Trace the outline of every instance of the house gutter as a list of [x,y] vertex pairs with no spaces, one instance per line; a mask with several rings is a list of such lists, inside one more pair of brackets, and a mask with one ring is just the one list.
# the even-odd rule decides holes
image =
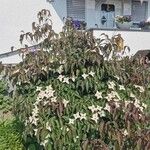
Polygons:
[[22,48],[9,52],[4,53],[0,54],[0,59],[12,56],[19,54],[20,54],[27,51],[31,52],[39,49],[40,48],[40,44],[36,44],[38,45],[29,46],[31,47]]

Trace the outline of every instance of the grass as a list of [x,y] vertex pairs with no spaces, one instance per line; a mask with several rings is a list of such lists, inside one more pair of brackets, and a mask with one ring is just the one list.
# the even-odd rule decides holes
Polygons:
[[18,121],[14,120],[7,120],[2,122],[0,122],[0,150],[23,150],[23,141],[21,137],[21,132],[22,134],[23,127]]

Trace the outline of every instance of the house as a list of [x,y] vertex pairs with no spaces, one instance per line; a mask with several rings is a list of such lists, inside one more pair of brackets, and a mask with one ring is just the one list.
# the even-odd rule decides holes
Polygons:
[[[150,0],[143,1],[137,0],[41,0],[23,0],[18,2],[18,0],[13,0],[13,2],[8,2],[4,0],[4,3],[1,7],[0,11],[5,11],[7,7],[8,11],[7,13],[5,12],[4,15],[8,16],[13,17],[13,23],[17,24],[17,27],[11,23],[11,18],[6,26],[2,24],[5,24],[1,21],[0,27],[0,31],[6,37],[0,40],[2,41],[0,44],[0,49],[8,49],[8,47],[5,48],[5,45],[9,46],[9,49],[12,46],[16,46],[18,42],[18,38],[21,30],[29,31],[31,30],[29,27],[36,17],[36,13],[43,8],[49,9],[51,13],[51,17],[53,24],[53,28],[57,33],[61,31],[64,24],[66,18],[70,17],[74,20],[83,21],[87,23],[86,29],[91,31],[94,36],[98,38],[100,34],[105,33],[111,37],[120,33],[124,40],[124,45],[129,46],[131,50],[131,54],[135,54],[138,50],[143,49],[150,49],[150,30],[143,30],[138,26],[141,21],[146,20],[150,17]],[[116,28],[115,17],[119,15],[132,15],[133,25],[130,29],[120,29]],[[12,29],[13,33],[9,34],[9,37],[7,32],[10,32],[9,28]],[[3,61],[7,62],[7,60],[3,58]],[[11,9],[13,13],[8,12]],[[13,61],[17,60],[14,57]],[[13,5],[14,2],[17,6]],[[19,17],[21,14],[23,17]],[[10,42],[14,40],[16,42]],[[20,49],[20,46],[16,47]],[[0,54],[4,52],[0,51]],[[10,15],[14,15],[17,17],[12,16]],[[6,5],[5,8],[4,4]],[[3,19],[4,22],[6,21]],[[19,60],[20,62],[20,57]]]
[[[131,52],[129,53],[134,54],[139,50],[142,49],[150,49],[150,30],[142,29],[139,26],[140,22],[143,21],[147,20],[150,16],[150,0],[142,1],[144,0],[90,0],[48,0],[51,2],[49,2],[51,7],[50,9],[52,13],[52,19],[55,25],[54,26],[59,23],[55,23],[55,18],[53,18],[53,14],[57,15],[61,21],[59,25],[60,29],[62,27],[64,22],[64,18],[70,17],[74,19],[75,20],[84,21],[88,24],[86,28],[92,32],[95,37],[99,37],[100,34],[104,33],[110,36],[111,37],[114,35],[121,34],[124,40],[124,45],[126,45],[130,47]],[[115,17],[119,15],[131,15],[133,24],[131,28],[127,30],[125,29],[120,29],[116,28]]]
[[114,21],[115,16],[120,15],[131,15],[134,23],[135,24],[147,19],[150,15],[150,2],[149,0],[145,1],[135,0],[60,0],[48,0],[52,6],[52,7],[56,12],[60,18],[62,20],[67,17],[71,17],[76,20],[85,21],[87,24],[87,28],[96,28],[94,27],[103,28],[108,28],[110,29],[115,27],[115,19]]

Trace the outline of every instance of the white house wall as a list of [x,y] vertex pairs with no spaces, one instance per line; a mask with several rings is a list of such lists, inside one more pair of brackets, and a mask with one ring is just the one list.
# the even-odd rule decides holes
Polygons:
[[121,31],[113,30],[115,31],[101,30],[94,30],[93,33],[94,37],[99,38],[102,33],[103,33],[107,34],[110,38],[115,35],[120,34],[121,34],[121,35],[124,40],[124,45],[130,47],[130,53],[131,55],[136,53],[139,50],[146,50],[146,49],[150,50],[150,32],[138,31]]
[[[62,28],[63,24],[63,16],[66,16],[66,3],[65,5],[66,0],[56,0],[51,4],[47,2],[45,1],[47,0],[0,0],[0,54],[10,51],[10,47],[13,46],[17,49],[23,47],[19,42],[19,37],[21,33],[20,31],[23,30],[26,32],[31,31],[31,25],[33,21],[37,21],[36,17],[38,12],[43,9],[49,9],[52,15],[53,27],[56,32],[60,32]],[[20,61],[21,57],[17,55],[16,56],[12,56],[7,58],[0,59],[3,63],[16,63]]]
[[85,9],[86,7],[86,17],[87,27],[90,28],[95,27],[96,22],[96,18],[95,5],[95,0],[86,0],[86,4],[85,2],[86,6]]
[[150,16],[150,0],[148,0],[148,19]]

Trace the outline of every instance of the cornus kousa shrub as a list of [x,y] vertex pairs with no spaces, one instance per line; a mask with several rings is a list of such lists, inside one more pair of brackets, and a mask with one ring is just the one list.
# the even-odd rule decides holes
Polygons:
[[13,113],[24,123],[25,129],[23,135],[28,149],[63,150],[81,149],[85,150],[92,149],[107,150],[111,149],[118,150],[142,149],[146,150],[150,149],[150,122],[148,110],[149,105],[147,100],[150,98],[148,90],[148,86],[149,80],[144,87],[140,81],[138,85],[129,79],[136,69],[132,66],[127,67],[124,62],[132,62],[128,57],[120,59],[117,55],[117,44],[114,39],[109,39],[107,35],[103,34],[99,39],[95,39],[90,32],[84,31],[77,31],[72,27],[72,23],[67,21],[62,32],[58,35],[54,33],[49,22],[50,13],[46,10],[43,10],[38,14],[39,24],[33,23],[33,33],[29,33],[21,35],[21,41],[25,37],[32,42],[37,42],[41,50],[26,53],[22,62],[13,68],[12,67],[6,68],[6,73],[12,82],[16,84],[16,89],[14,92],[14,104]]
[[[144,147],[145,149],[149,149],[149,121],[148,117],[145,112],[147,105],[141,101],[138,97],[140,95],[135,94],[128,88],[122,85],[118,84],[118,80],[114,81],[102,82],[97,83],[98,89],[88,93],[84,95],[81,95],[75,86],[79,76],[73,81],[71,77],[67,77],[64,75],[60,75],[62,76],[61,80],[59,74],[57,78],[53,77],[49,80],[49,84],[35,87],[34,95],[33,97],[33,93],[27,94],[23,100],[22,108],[20,117],[22,117],[24,121],[25,125],[25,135],[38,141],[35,141],[39,144],[41,149],[93,149],[132,149],[140,149]],[[143,87],[135,85],[132,88],[141,95],[144,91]],[[84,79],[81,74],[81,76],[85,82],[89,78],[96,80],[97,76],[96,75],[90,76]],[[32,98],[32,102],[29,103],[27,102]],[[62,82],[67,78],[67,82]]]

